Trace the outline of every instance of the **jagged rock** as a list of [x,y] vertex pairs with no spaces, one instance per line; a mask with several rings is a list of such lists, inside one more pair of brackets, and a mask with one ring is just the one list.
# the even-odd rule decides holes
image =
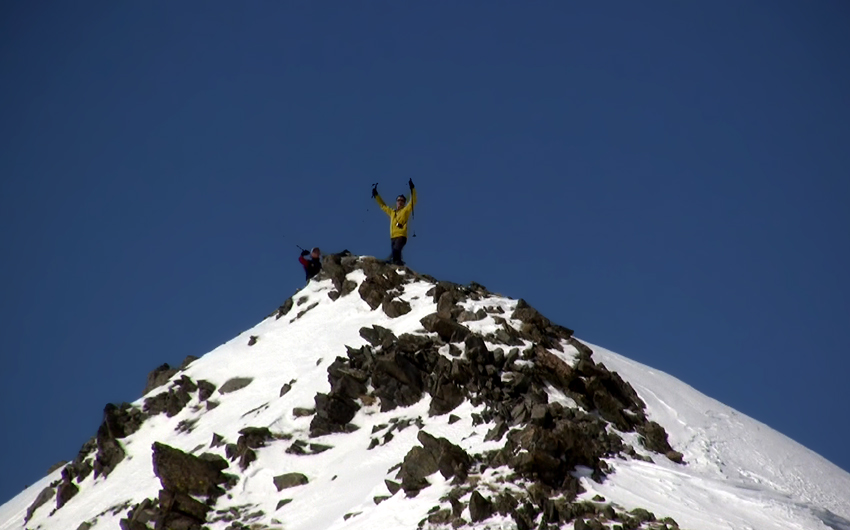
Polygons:
[[375,395],[381,399],[381,411],[391,410],[397,406],[409,406],[421,400],[424,385],[423,380],[423,374],[419,367],[409,357],[399,352],[392,352],[388,354],[376,357],[373,364],[372,381]]
[[248,346],[252,346],[256,344],[259,337],[253,335],[249,337]]
[[437,462],[433,453],[422,447],[416,446],[409,451],[405,457],[398,475],[398,477],[401,481],[401,486],[408,495],[414,495],[430,484],[425,477],[435,473],[438,469]]
[[175,512],[187,516],[196,522],[201,524],[206,521],[207,515],[212,508],[194,499],[185,493],[179,492],[175,492],[164,489],[159,492],[159,505],[165,508],[165,512]]
[[323,394],[319,393],[314,398],[316,412],[310,425],[310,435],[315,437],[336,432],[346,432],[348,424],[359,409],[359,405],[351,398],[344,396]]
[[56,510],[60,509],[72,498],[79,492],[79,488],[71,480],[70,472],[65,468],[62,473],[62,482],[60,483],[56,492]]
[[568,340],[572,336],[573,331],[565,327],[553,324],[535,309],[529,305],[523,299],[519,299],[511,318],[522,321],[523,325],[520,331],[523,338],[536,342],[549,342],[548,337],[554,337],[558,339]]
[[470,335],[464,340],[465,344],[467,357],[471,364],[481,366],[491,365],[496,361],[493,353],[489,351],[483,339],[477,335]]
[[178,370],[171,368],[169,364],[164,363],[149,373],[147,378],[147,382],[142,394],[144,396],[152,390],[167,383],[174,375],[178,373]]
[[283,316],[289,313],[293,306],[295,301],[290,297],[273,313],[276,319],[280,319]]
[[534,349],[535,369],[543,378],[547,380],[557,388],[563,391],[567,391],[572,381],[575,377],[574,370],[564,361],[539,345],[535,345]]
[[216,386],[210,382],[205,380],[199,380],[197,383],[198,389],[199,395],[198,393],[199,400],[204,401],[208,400],[216,390]]
[[244,471],[257,457],[254,449],[264,447],[267,441],[274,439],[268,428],[246,427],[239,431],[240,436],[235,445],[230,445],[226,446],[226,453],[231,460],[238,458],[240,467]]
[[252,382],[253,378],[243,377],[236,377],[230,379],[221,386],[218,391],[220,394],[224,394],[231,393],[244,388]]
[[106,476],[123,460],[125,453],[118,440],[127,436],[138,430],[146,417],[144,413],[124,402],[120,407],[110,403],[104,407],[104,420],[97,431],[96,442],[97,451],[93,467],[96,476]]
[[388,346],[398,340],[390,330],[374,324],[371,328],[362,327],[359,331],[360,336],[369,342],[374,347],[384,346],[384,345]]
[[484,309],[480,309],[476,312],[466,311],[462,311],[457,317],[458,323],[461,323],[471,321],[478,321],[482,320],[487,317],[487,313]]
[[[661,454],[676,453],[669,444],[668,439],[668,435],[665,429],[659,424],[653,421],[649,421],[644,424],[637,427],[637,430],[640,435],[640,441],[642,445],[651,451]],[[680,456],[677,460],[681,460]]]
[[366,277],[360,285],[358,290],[362,299],[374,310],[381,306],[389,291],[396,289],[404,283],[405,278],[397,273],[393,268],[376,260],[370,260],[362,259],[361,265]]
[[48,486],[42,490],[31,505],[27,509],[24,521],[25,524],[31,519],[35,511],[56,496],[56,489],[51,486]]
[[168,417],[172,417],[179,413],[191,400],[190,393],[195,392],[200,387],[188,377],[184,375],[172,384],[168,391],[156,395],[145,399],[144,404],[144,412],[149,415],[155,415],[165,412]]
[[507,515],[515,510],[519,503],[516,498],[508,491],[504,491],[497,496],[496,500],[493,504],[494,511],[499,513],[502,515]]
[[501,440],[504,435],[508,430],[508,426],[503,420],[499,419],[494,427],[488,431],[488,432],[485,436],[484,441],[497,441]]
[[278,491],[282,491],[284,489],[306,484],[309,482],[308,478],[304,475],[300,473],[290,473],[274,477],[274,483]]
[[225,442],[224,437],[216,433],[213,433],[212,442],[211,440],[210,447],[213,448],[220,447],[225,445]]
[[489,518],[493,513],[494,509],[491,501],[483,497],[477,490],[472,493],[469,504],[470,514],[472,522],[478,522]]
[[221,471],[229,466],[226,461],[216,455],[211,455],[206,458],[199,458],[155,441],[152,446],[153,452],[153,472],[159,478],[163,488],[173,492],[210,497],[217,497],[224,493],[221,485],[227,483],[227,479]]
[[398,337],[396,345],[399,351],[410,354],[430,349],[430,348],[434,347],[434,340],[430,337],[422,335],[417,335],[405,333]]
[[472,333],[469,329],[462,325],[440,316],[436,312],[420,319],[420,322],[427,331],[436,333],[444,342],[463,342]]
[[519,474],[526,477],[539,480],[547,486],[575,494],[578,488],[577,480],[569,473],[579,464],[600,471],[602,457],[615,454],[622,449],[622,439],[606,431],[605,423],[589,415],[554,404],[549,406],[549,413],[552,418],[551,425],[528,424],[523,428],[510,431],[505,449],[509,454],[504,454],[493,462],[505,461]]
[[387,479],[384,480],[385,484],[387,487],[392,496],[393,495],[398,492],[401,487],[402,486],[398,483]]
[[95,525],[87,521],[83,521],[85,522],[80,523],[76,530],[89,530]]
[[433,389],[430,393],[432,400],[429,410],[429,414],[433,416],[445,414],[453,410],[465,400],[465,396],[461,388],[444,375],[436,381]]
[[293,320],[295,320],[299,319],[308,312],[318,306],[318,302],[315,302],[311,304],[306,308],[298,312],[296,316]]
[[391,318],[396,318],[410,312],[411,308],[409,302],[388,296],[382,301],[382,309],[387,316]]
[[197,356],[189,355],[187,355],[182,362],[180,367],[179,370],[185,370],[190,364],[199,359]]
[[47,473],[48,475],[61,468],[68,464],[68,462],[66,461],[60,461],[53,465],[48,468]]
[[346,397],[352,399],[356,399],[366,394],[367,390],[366,383],[369,378],[369,374],[362,370],[351,367],[348,359],[342,357],[338,357],[328,368],[328,378],[331,385],[331,394]]
[[442,293],[437,301],[437,313],[441,318],[452,319],[455,314],[460,313],[461,309],[457,304],[459,297],[455,288]]
[[417,437],[423,447],[415,446],[409,451],[404,460],[398,475],[401,480],[402,487],[408,495],[414,495],[429,484],[425,477],[439,470],[445,479],[456,477],[461,481],[465,480],[472,461],[471,457],[462,449],[443,438],[436,438],[421,429]]
[[340,296],[343,296],[342,292],[345,280],[346,272],[345,268],[342,265],[342,257],[338,254],[330,254],[323,257],[322,262],[322,274],[331,279]]

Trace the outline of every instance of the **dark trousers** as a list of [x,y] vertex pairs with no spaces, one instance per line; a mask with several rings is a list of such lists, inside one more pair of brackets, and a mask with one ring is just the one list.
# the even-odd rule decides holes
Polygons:
[[391,239],[392,257],[392,262],[395,264],[403,264],[402,257],[402,250],[405,245],[407,241],[407,237],[397,237]]

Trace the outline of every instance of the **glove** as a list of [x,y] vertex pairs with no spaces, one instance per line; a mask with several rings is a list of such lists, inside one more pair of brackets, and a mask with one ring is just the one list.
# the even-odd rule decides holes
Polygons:
[[415,188],[414,183],[413,184],[412,179],[409,179],[409,187],[411,191]]
[[377,185],[373,186],[372,192],[371,194],[372,198],[374,198],[378,196]]
[[303,257],[308,255],[309,253],[310,255],[310,251],[306,250],[302,250],[301,254],[299,254]]

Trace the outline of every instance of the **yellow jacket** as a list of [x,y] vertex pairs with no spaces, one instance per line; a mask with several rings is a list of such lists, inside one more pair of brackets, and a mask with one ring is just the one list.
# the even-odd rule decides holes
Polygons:
[[417,201],[417,195],[415,187],[411,192],[411,198],[402,209],[393,209],[386,205],[380,195],[376,195],[375,199],[381,208],[390,218],[391,238],[403,237],[407,237],[408,229],[408,221],[412,213],[413,208]]

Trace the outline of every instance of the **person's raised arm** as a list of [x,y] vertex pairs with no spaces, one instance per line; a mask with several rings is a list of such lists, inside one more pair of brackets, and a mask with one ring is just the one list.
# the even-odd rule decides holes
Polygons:
[[387,215],[392,216],[393,212],[392,209],[387,206],[379,194],[377,190],[377,184],[374,184],[372,191],[372,196],[376,201],[380,207]]
[[414,184],[410,178],[409,180],[409,187],[411,192],[410,207],[413,208],[417,201],[417,195],[416,190]]

